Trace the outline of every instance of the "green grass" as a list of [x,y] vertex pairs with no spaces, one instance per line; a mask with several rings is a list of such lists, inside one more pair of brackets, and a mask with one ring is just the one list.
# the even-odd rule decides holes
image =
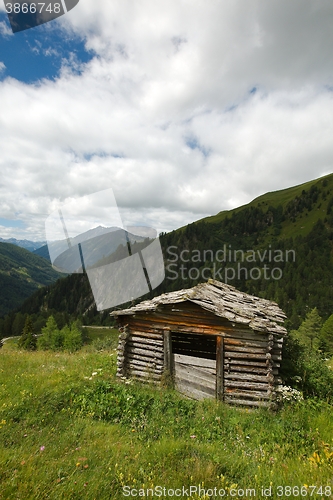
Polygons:
[[[247,207],[259,207],[266,212],[269,206],[276,207],[281,204],[284,209],[289,202],[297,196],[301,196],[302,191],[310,189],[312,185],[317,185],[321,190],[323,180],[326,179],[327,184],[325,190],[333,189],[333,173],[321,178],[296,186],[281,190],[266,193],[256,198],[249,203],[231,210],[226,210],[221,212],[216,215],[207,217],[201,220],[207,222],[218,223],[224,220],[227,216],[229,217],[234,213],[240,212]],[[329,198],[324,201],[318,201],[310,212],[305,216],[305,212],[293,223],[287,219],[282,225],[281,238],[287,238],[294,237],[299,235],[303,236],[309,233],[319,218],[324,218],[327,209]],[[271,235],[267,234],[267,241]]]
[[[115,381],[116,355],[115,350],[98,352],[87,346],[76,354],[41,352],[19,352],[13,343],[8,343],[0,352],[0,499],[55,499],[124,499],[122,488],[127,485],[132,488],[164,486],[170,488],[202,484],[206,488],[227,488],[236,483],[238,488],[256,488],[258,498],[263,498],[260,487],[273,487],[271,498],[288,498],[277,496],[276,486],[329,485],[333,489],[333,409],[326,404],[312,401],[286,408],[277,413],[241,410],[211,401],[197,402],[186,399],[174,391]],[[310,498],[328,498],[324,495],[313,494]],[[193,494],[185,498],[209,498]]]
[[118,339],[119,333],[118,329],[110,327],[87,327],[84,329],[87,336],[87,342],[94,350],[101,351],[107,351],[112,349],[116,349],[118,343]]

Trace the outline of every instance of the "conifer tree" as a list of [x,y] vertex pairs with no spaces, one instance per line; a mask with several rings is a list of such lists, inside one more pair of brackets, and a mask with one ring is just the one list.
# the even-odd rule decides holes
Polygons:
[[28,315],[26,319],[22,334],[18,342],[18,347],[28,350],[35,350],[37,346],[37,343],[31,316]]
[[55,320],[52,314],[48,319],[46,323],[45,327],[43,327],[41,331],[42,335],[38,338],[37,345],[39,349],[46,350],[55,350],[55,339],[59,331]]
[[319,339],[320,343],[320,347],[324,353],[325,353],[329,355],[333,355],[333,313],[325,322],[322,327],[320,331]]
[[299,342],[304,345],[310,347],[311,350],[317,350],[319,346],[319,335],[322,325],[322,320],[320,316],[316,307],[307,313],[305,320],[301,324],[298,330],[294,332],[296,338],[298,338]]

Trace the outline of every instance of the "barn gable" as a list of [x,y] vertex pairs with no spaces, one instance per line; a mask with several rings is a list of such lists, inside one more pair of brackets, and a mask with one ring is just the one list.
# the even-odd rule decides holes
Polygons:
[[276,303],[240,292],[233,287],[214,280],[210,280],[193,288],[167,293],[148,301],[144,301],[131,308],[111,313],[118,321],[121,331],[118,349],[118,375],[160,382],[165,374],[171,375],[178,391],[196,399],[211,397],[233,404],[252,406],[269,406],[273,400],[276,389],[281,382],[278,374],[280,366],[283,338],[287,330],[281,325],[286,317]]

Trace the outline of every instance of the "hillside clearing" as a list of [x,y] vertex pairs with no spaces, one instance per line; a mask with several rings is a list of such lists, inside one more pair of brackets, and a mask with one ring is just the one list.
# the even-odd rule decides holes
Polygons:
[[[286,409],[276,414],[265,411],[250,412],[225,406],[212,401],[196,402],[184,399],[174,391],[133,385],[115,381],[116,355],[115,350],[97,352],[90,346],[75,354],[40,352],[19,352],[10,341],[0,352],[0,472],[1,484],[0,499],[116,499],[124,498],[123,487],[138,488],[154,488],[160,485],[170,488],[202,484],[206,488],[223,488],[226,492],[233,484],[239,488],[254,488],[259,496],[262,486],[273,488],[271,498],[278,498],[276,486],[281,485],[324,485],[332,488],[333,456],[333,415],[330,407],[324,403],[310,402]],[[317,489],[311,498],[322,498]],[[187,498],[206,498],[193,494]]]

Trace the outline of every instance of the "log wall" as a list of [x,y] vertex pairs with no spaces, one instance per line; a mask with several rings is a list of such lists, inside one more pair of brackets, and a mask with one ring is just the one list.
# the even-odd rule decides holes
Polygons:
[[217,317],[192,304],[186,307],[182,303],[182,307],[169,307],[153,313],[146,312],[118,319],[123,325],[119,339],[117,376],[132,377],[145,381],[160,383],[163,373],[167,372],[173,375],[176,387],[184,393],[196,399],[204,397],[215,397],[229,404],[252,407],[269,406],[274,402],[275,391],[281,380],[278,375],[282,354],[283,336],[269,333],[255,332],[243,325],[235,324]]
[[120,334],[118,348],[117,371],[117,375],[121,377],[135,378],[144,381],[151,381],[160,382],[164,369],[164,343],[163,332],[157,333],[133,331],[126,325]]

